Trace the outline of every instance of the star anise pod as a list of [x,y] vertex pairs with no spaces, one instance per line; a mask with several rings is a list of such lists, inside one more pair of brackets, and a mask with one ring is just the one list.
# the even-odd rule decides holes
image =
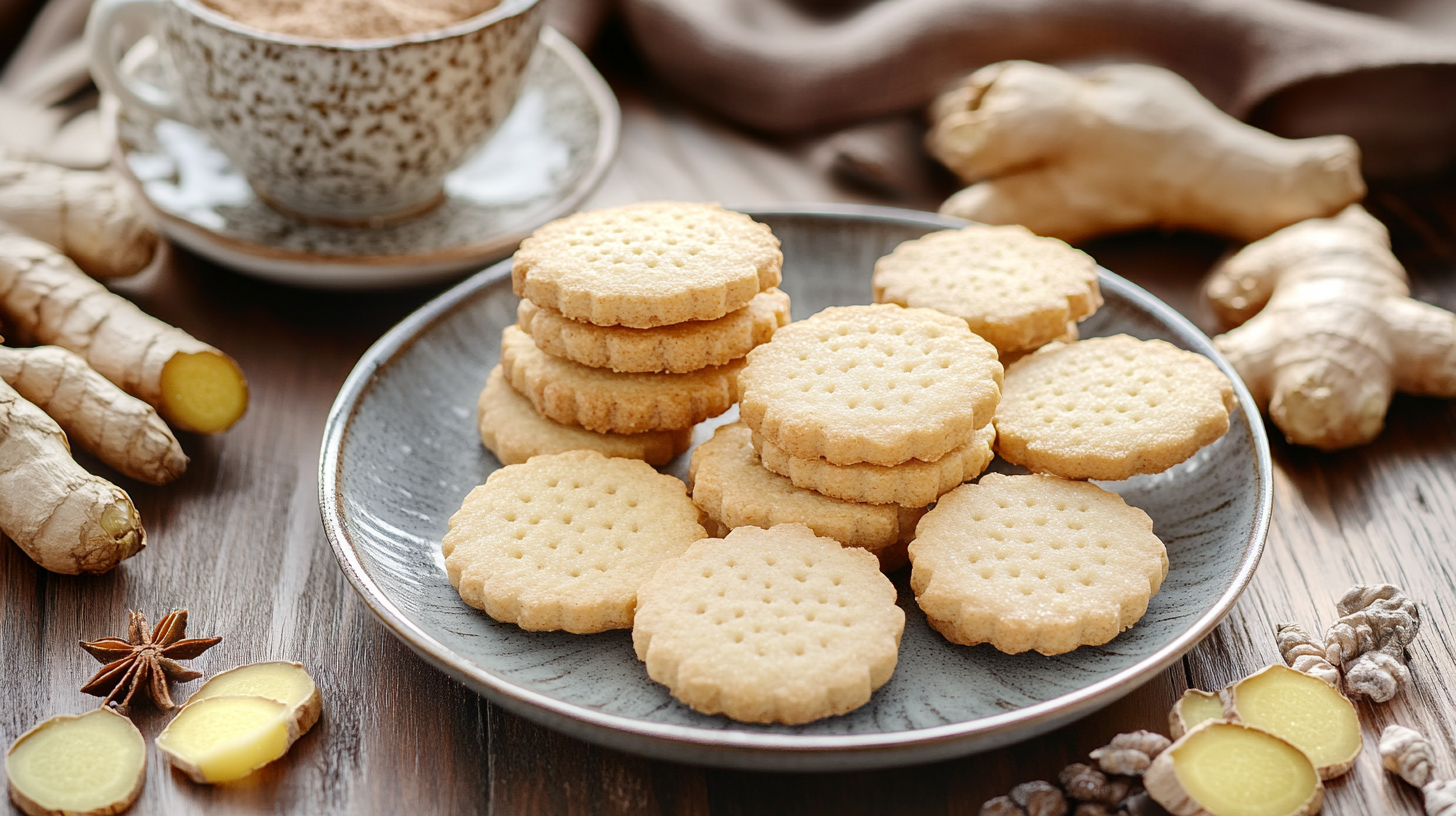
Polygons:
[[117,711],[126,715],[135,694],[140,690],[164,711],[175,708],[167,685],[169,681],[184,682],[200,678],[203,674],[183,667],[175,661],[195,658],[219,642],[221,638],[184,639],[188,611],[184,609],[169,613],[149,632],[146,617],[139,611],[130,611],[127,640],[113,637],[90,642],[81,642],[80,646],[104,665],[80,691],[103,698],[102,707],[115,702]]

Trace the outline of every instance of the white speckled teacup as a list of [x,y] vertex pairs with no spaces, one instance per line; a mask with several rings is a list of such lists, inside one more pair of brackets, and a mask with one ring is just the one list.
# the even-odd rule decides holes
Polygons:
[[[538,0],[505,0],[481,15],[441,30],[376,40],[321,40],[253,29],[191,0],[96,0],[86,34],[96,81],[125,102],[205,130],[262,198],[282,211],[312,220],[348,224],[380,223],[423,213],[441,201],[444,176],[493,134],[515,103],[527,63],[537,44],[542,15]],[[151,29],[171,67],[171,89],[143,83],[120,70],[120,39]]]

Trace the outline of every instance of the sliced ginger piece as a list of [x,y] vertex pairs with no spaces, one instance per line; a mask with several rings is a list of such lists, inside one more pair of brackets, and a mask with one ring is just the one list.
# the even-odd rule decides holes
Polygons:
[[207,681],[189,700],[188,705],[212,697],[228,695],[260,696],[282,702],[293,710],[293,719],[299,736],[307,732],[317,721],[321,713],[321,696],[316,684],[301,664],[292,662],[267,662],[246,665],[218,674]]
[[216,783],[238,780],[284,755],[297,736],[293,723],[291,707],[285,703],[264,697],[244,695],[223,695],[187,703],[156,739],[156,743],[172,764],[197,782]]
[[1175,816],[1307,816],[1318,813],[1323,803],[1324,787],[1312,761],[1298,748],[1275,735],[1247,725],[1212,719],[1196,726],[1155,759],[1142,779],[1149,795]]
[[217,433],[230,428],[246,411],[249,395],[246,379],[235,361],[220,352],[206,350],[192,353],[179,352],[173,355],[162,368],[160,376],[160,413],[170,422],[182,429],[203,433]]
[[1322,779],[1330,779],[1342,775],[1350,769],[1363,744],[1362,734],[1357,711],[1352,702],[1322,680],[1277,663],[1231,685],[1221,693],[1224,718],[1256,727],[1277,735],[1297,747],[1308,756]]
[[1223,719],[1223,705],[1218,694],[1189,688],[1169,712],[1170,734],[1174,739],[1178,739],[1199,724],[1207,720]]
[[28,816],[48,816],[59,813],[98,816],[120,813],[133,803],[144,785],[147,749],[144,738],[130,720],[104,707],[79,716],[61,716],[46,720],[17,739],[7,753],[6,764],[11,800]]

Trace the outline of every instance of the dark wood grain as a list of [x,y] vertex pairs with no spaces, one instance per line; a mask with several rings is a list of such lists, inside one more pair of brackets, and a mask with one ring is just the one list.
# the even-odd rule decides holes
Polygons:
[[[129,607],[156,616],[178,605],[190,608],[194,636],[222,635],[223,643],[193,663],[208,674],[249,661],[292,658],[307,663],[324,692],[324,719],[286,758],[242,783],[212,787],[193,784],[152,757],[146,789],[132,812],[143,814],[231,813],[754,814],[976,814],[982,802],[1027,779],[1046,779],[1122,730],[1166,728],[1166,710],[1188,685],[1213,689],[1277,658],[1270,627],[1284,619],[1323,629],[1345,587],[1356,581],[1391,580],[1412,590],[1428,615],[1425,631],[1410,651],[1414,686],[1388,705],[1362,708],[1368,746],[1351,775],[1330,785],[1326,813],[1418,812],[1418,798],[1380,768],[1373,739],[1389,721],[1417,726],[1436,739],[1443,772],[1455,771],[1449,749],[1456,731],[1452,622],[1456,620],[1456,403],[1401,397],[1392,406],[1387,433],[1368,448],[1330,456],[1276,444],[1276,509],[1267,552],[1250,590],[1216,632],[1180,663],[1110,707],[1072,726],[1007,749],[930,766],[866,773],[806,775],[741,773],[656,762],[572,740],[492,707],[416,658],[369,615],[337,568],[319,523],[315,472],[323,423],[331,401],[354,362],[374,339],[438,289],[364,295],[310,292],[257,283],[180,252],[164,270],[117,287],[147,310],[236,355],[250,379],[254,403],[244,421],[223,437],[183,439],[193,464],[182,481],[161,489],[126,482],[150,530],[149,549],[108,576],[82,578],[47,575],[7,541],[0,550],[0,680],[9,691],[0,729],[6,743],[48,715],[83,712],[96,702],[77,690],[97,666],[75,642],[121,632]],[[714,200],[744,206],[813,201],[881,201],[868,193],[836,185],[813,167],[812,143],[764,143],[679,106],[609,48],[606,54],[625,114],[622,155],[588,207],[652,198]],[[1390,224],[1421,298],[1456,308],[1456,182],[1431,180],[1374,192],[1371,207]],[[1226,245],[1201,235],[1141,235],[1100,240],[1087,248],[1106,266],[1135,280],[1212,332],[1218,329],[1198,295],[1199,282]],[[136,721],[149,738],[162,729],[167,716],[142,708]],[[931,209],[944,190],[929,190],[895,203]]]

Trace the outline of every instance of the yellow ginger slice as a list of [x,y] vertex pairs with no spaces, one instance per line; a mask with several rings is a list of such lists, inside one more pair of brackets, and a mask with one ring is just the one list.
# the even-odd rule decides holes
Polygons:
[[295,727],[298,736],[302,736],[317,722],[321,713],[321,696],[317,685],[301,664],[294,662],[264,662],[241,666],[219,674],[210,679],[189,699],[188,704],[213,697],[235,695],[264,697],[284,703],[292,708]]
[[1233,684],[1221,692],[1224,719],[1257,727],[1283,738],[1304,752],[1315,766],[1322,780],[1341,776],[1350,769],[1363,744],[1359,719],[1355,706],[1337,690],[1321,680],[1277,663]]
[[1175,704],[1169,713],[1170,735],[1176,740],[1198,725],[1207,720],[1223,719],[1223,705],[1218,693],[1208,692],[1189,688]]
[[178,430],[215,434],[232,426],[245,412],[248,401],[248,386],[239,365],[223,352],[141,311],[134,303],[114,294],[82,272],[75,263],[46,244],[20,235],[0,235],[0,314],[8,331],[28,340],[60,346],[80,355],[91,367],[124,390],[156,408],[161,417]]
[[19,809],[30,816],[47,816],[60,813],[84,816],[107,816],[127,809],[140,793],[145,779],[146,745],[142,735],[130,720],[104,707],[79,716],[61,716],[46,720],[17,739],[5,756],[10,797]]
[[202,699],[185,705],[157,738],[155,743],[173,765],[199,783],[216,783],[237,780],[284,755],[297,736],[292,717],[292,707],[285,703],[264,697],[245,695],[225,695]]
[[1280,737],[1250,726],[1213,719],[1196,726],[1155,759],[1142,779],[1148,794],[1174,816],[1307,816],[1318,813],[1323,803],[1324,787],[1312,762],[1302,751]]

